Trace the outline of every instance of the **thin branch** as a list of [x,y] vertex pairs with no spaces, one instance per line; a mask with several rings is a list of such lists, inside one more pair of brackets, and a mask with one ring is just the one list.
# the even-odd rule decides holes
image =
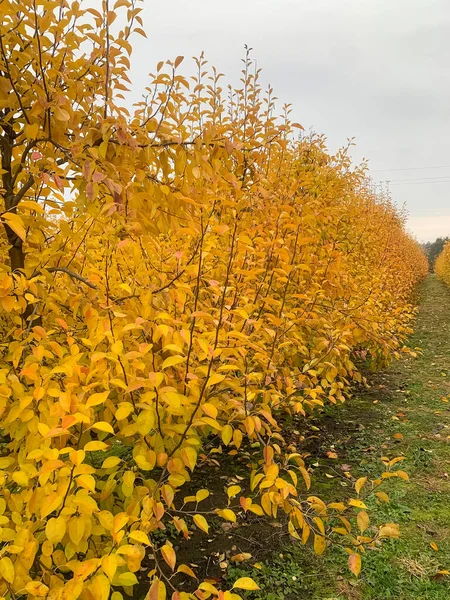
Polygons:
[[18,165],[16,170],[12,179],[12,185],[14,186],[18,177],[22,170],[27,156],[36,144],[38,140],[31,140],[27,145],[23,151],[22,154],[19,165]]
[[[96,290],[100,289],[97,286],[84,277],[75,272],[71,271],[65,267],[50,267],[45,270],[51,273],[56,272],[62,272],[68,275],[68,276],[81,282],[90,288]],[[33,277],[39,275],[39,272],[33,274]]]
[[6,55],[3,43],[2,37],[0,34],[0,48],[5,64],[6,73],[9,81],[10,81],[13,91],[17,99],[22,112],[27,124],[31,124],[30,123],[28,116],[24,108],[21,100],[21,96],[18,92],[13,78],[10,71],[8,59]]
[[35,182],[34,178],[31,174],[25,183],[19,191],[14,196],[14,206],[17,206],[28,190],[32,187]]

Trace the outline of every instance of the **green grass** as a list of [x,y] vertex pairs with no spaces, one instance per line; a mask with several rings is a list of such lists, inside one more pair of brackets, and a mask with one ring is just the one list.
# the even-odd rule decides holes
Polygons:
[[[340,548],[331,548],[324,557],[317,558],[305,547],[292,544],[277,549],[260,562],[261,569],[245,566],[229,568],[227,576],[230,582],[244,575],[251,575],[260,584],[261,592],[247,594],[254,600],[450,600],[450,577],[438,573],[442,570],[450,570],[450,404],[441,399],[450,395],[450,292],[432,275],[423,283],[420,293],[420,307],[415,334],[410,338],[409,347],[421,347],[422,353],[416,358],[406,357],[381,374],[374,377],[370,390],[359,393],[343,407],[329,411],[314,423],[321,429],[320,438],[324,440],[318,450],[320,456],[331,447],[338,453],[339,461],[351,465],[353,476],[377,475],[382,455],[406,457],[401,467],[410,474],[410,482],[397,481],[389,486],[390,504],[371,505],[370,517],[373,523],[395,522],[400,524],[401,539],[386,541],[379,550],[366,552],[363,558],[363,569],[357,581],[347,569],[345,555]],[[317,468],[313,494],[330,499],[339,494],[339,481],[320,477],[321,468]],[[328,416],[330,422],[339,419],[338,425],[330,428],[323,421]],[[325,470],[331,461],[319,457],[318,462]],[[396,433],[403,434],[401,439],[393,438]],[[437,545],[437,551],[430,547],[431,542]]]

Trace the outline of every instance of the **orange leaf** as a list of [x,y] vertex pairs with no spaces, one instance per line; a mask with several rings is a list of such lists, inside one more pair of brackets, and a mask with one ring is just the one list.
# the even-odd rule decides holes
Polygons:
[[359,574],[361,570],[361,556],[358,554],[353,553],[349,556],[348,561],[348,566],[351,572],[357,577]]

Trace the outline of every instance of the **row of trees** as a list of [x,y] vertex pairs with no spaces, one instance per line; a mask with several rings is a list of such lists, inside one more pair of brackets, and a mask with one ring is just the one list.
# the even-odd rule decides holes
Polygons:
[[434,270],[437,275],[442,281],[448,285],[450,285],[450,245],[448,241],[445,241],[442,248],[440,253],[435,260]]
[[[256,589],[251,578],[240,579],[229,592],[205,582],[196,583],[196,596],[176,590],[180,577],[193,575],[189,565],[179,565],[173,545],[153,535],[171,523],[186,539],[194,528],[207,532],[212,516],[235,522],[244,513],[284,517],[292,536],[306,543],[310,538],[318,555],[334,537],[348,548],[350,568],[358,574],[364,548],[399,532],[389,523],[369,532],[369,518],[360,494],[377,492],[380,502],[387,498],[378,486],[391,476],[407,477],[394,460],[385,462],[385,474],[374,483],[360,478],[349,501],[329,504],[304,492],[311,486],[307,463],[295,444],[285,445],[277,417],[284,413],[309,415],[319,406],[344,402],[352,383],[363,378],[355,365],[363,359],[373,367],[385,364],[401,351],[415,312],[409,294],[428,268],[419,246],[406,235],[402,218],[388,201],[376,198],[366,185],[363,168],[353,169],[346,149],[330,156],[321,137],[303,138],[301,125],[291,122],[289,105],[277,117],[273,89],[263,92],[246,56],[240,89],[222,88],[222,76],[199,58],[195,75],[188,79],[178,71],[183,58],[159,64],[142,101],[130,113],[125,104],[133,32],[142,35],[140,9],[132,0],[103,1],[96,9],[81,9],[79,2],[64,0],[12,0],[0,4],[0,115],[1,189],[0,318],[0,594],[6,598],[107,600],[133,594],[143,560],[151,567],[147,598],[239,600],[239,589]],[[202,511],[207,489],[183,501],[183,487],[204,457],[205,441],[218,452],[235,455],[256,441],[263,450],[252,462],[248,486],[228,490],[229,504]],[[128,461],[108,452],[117,446],[130,448]]]

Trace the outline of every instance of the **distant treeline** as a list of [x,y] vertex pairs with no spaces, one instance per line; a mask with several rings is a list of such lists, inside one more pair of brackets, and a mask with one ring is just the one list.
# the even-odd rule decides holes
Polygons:
[[439,237],[433,242],[428,242],[422,245],[428,259],[430,272],[434,272],[434,268],[436,259],[442,251],[445,244],[450,238],[448,237]]

